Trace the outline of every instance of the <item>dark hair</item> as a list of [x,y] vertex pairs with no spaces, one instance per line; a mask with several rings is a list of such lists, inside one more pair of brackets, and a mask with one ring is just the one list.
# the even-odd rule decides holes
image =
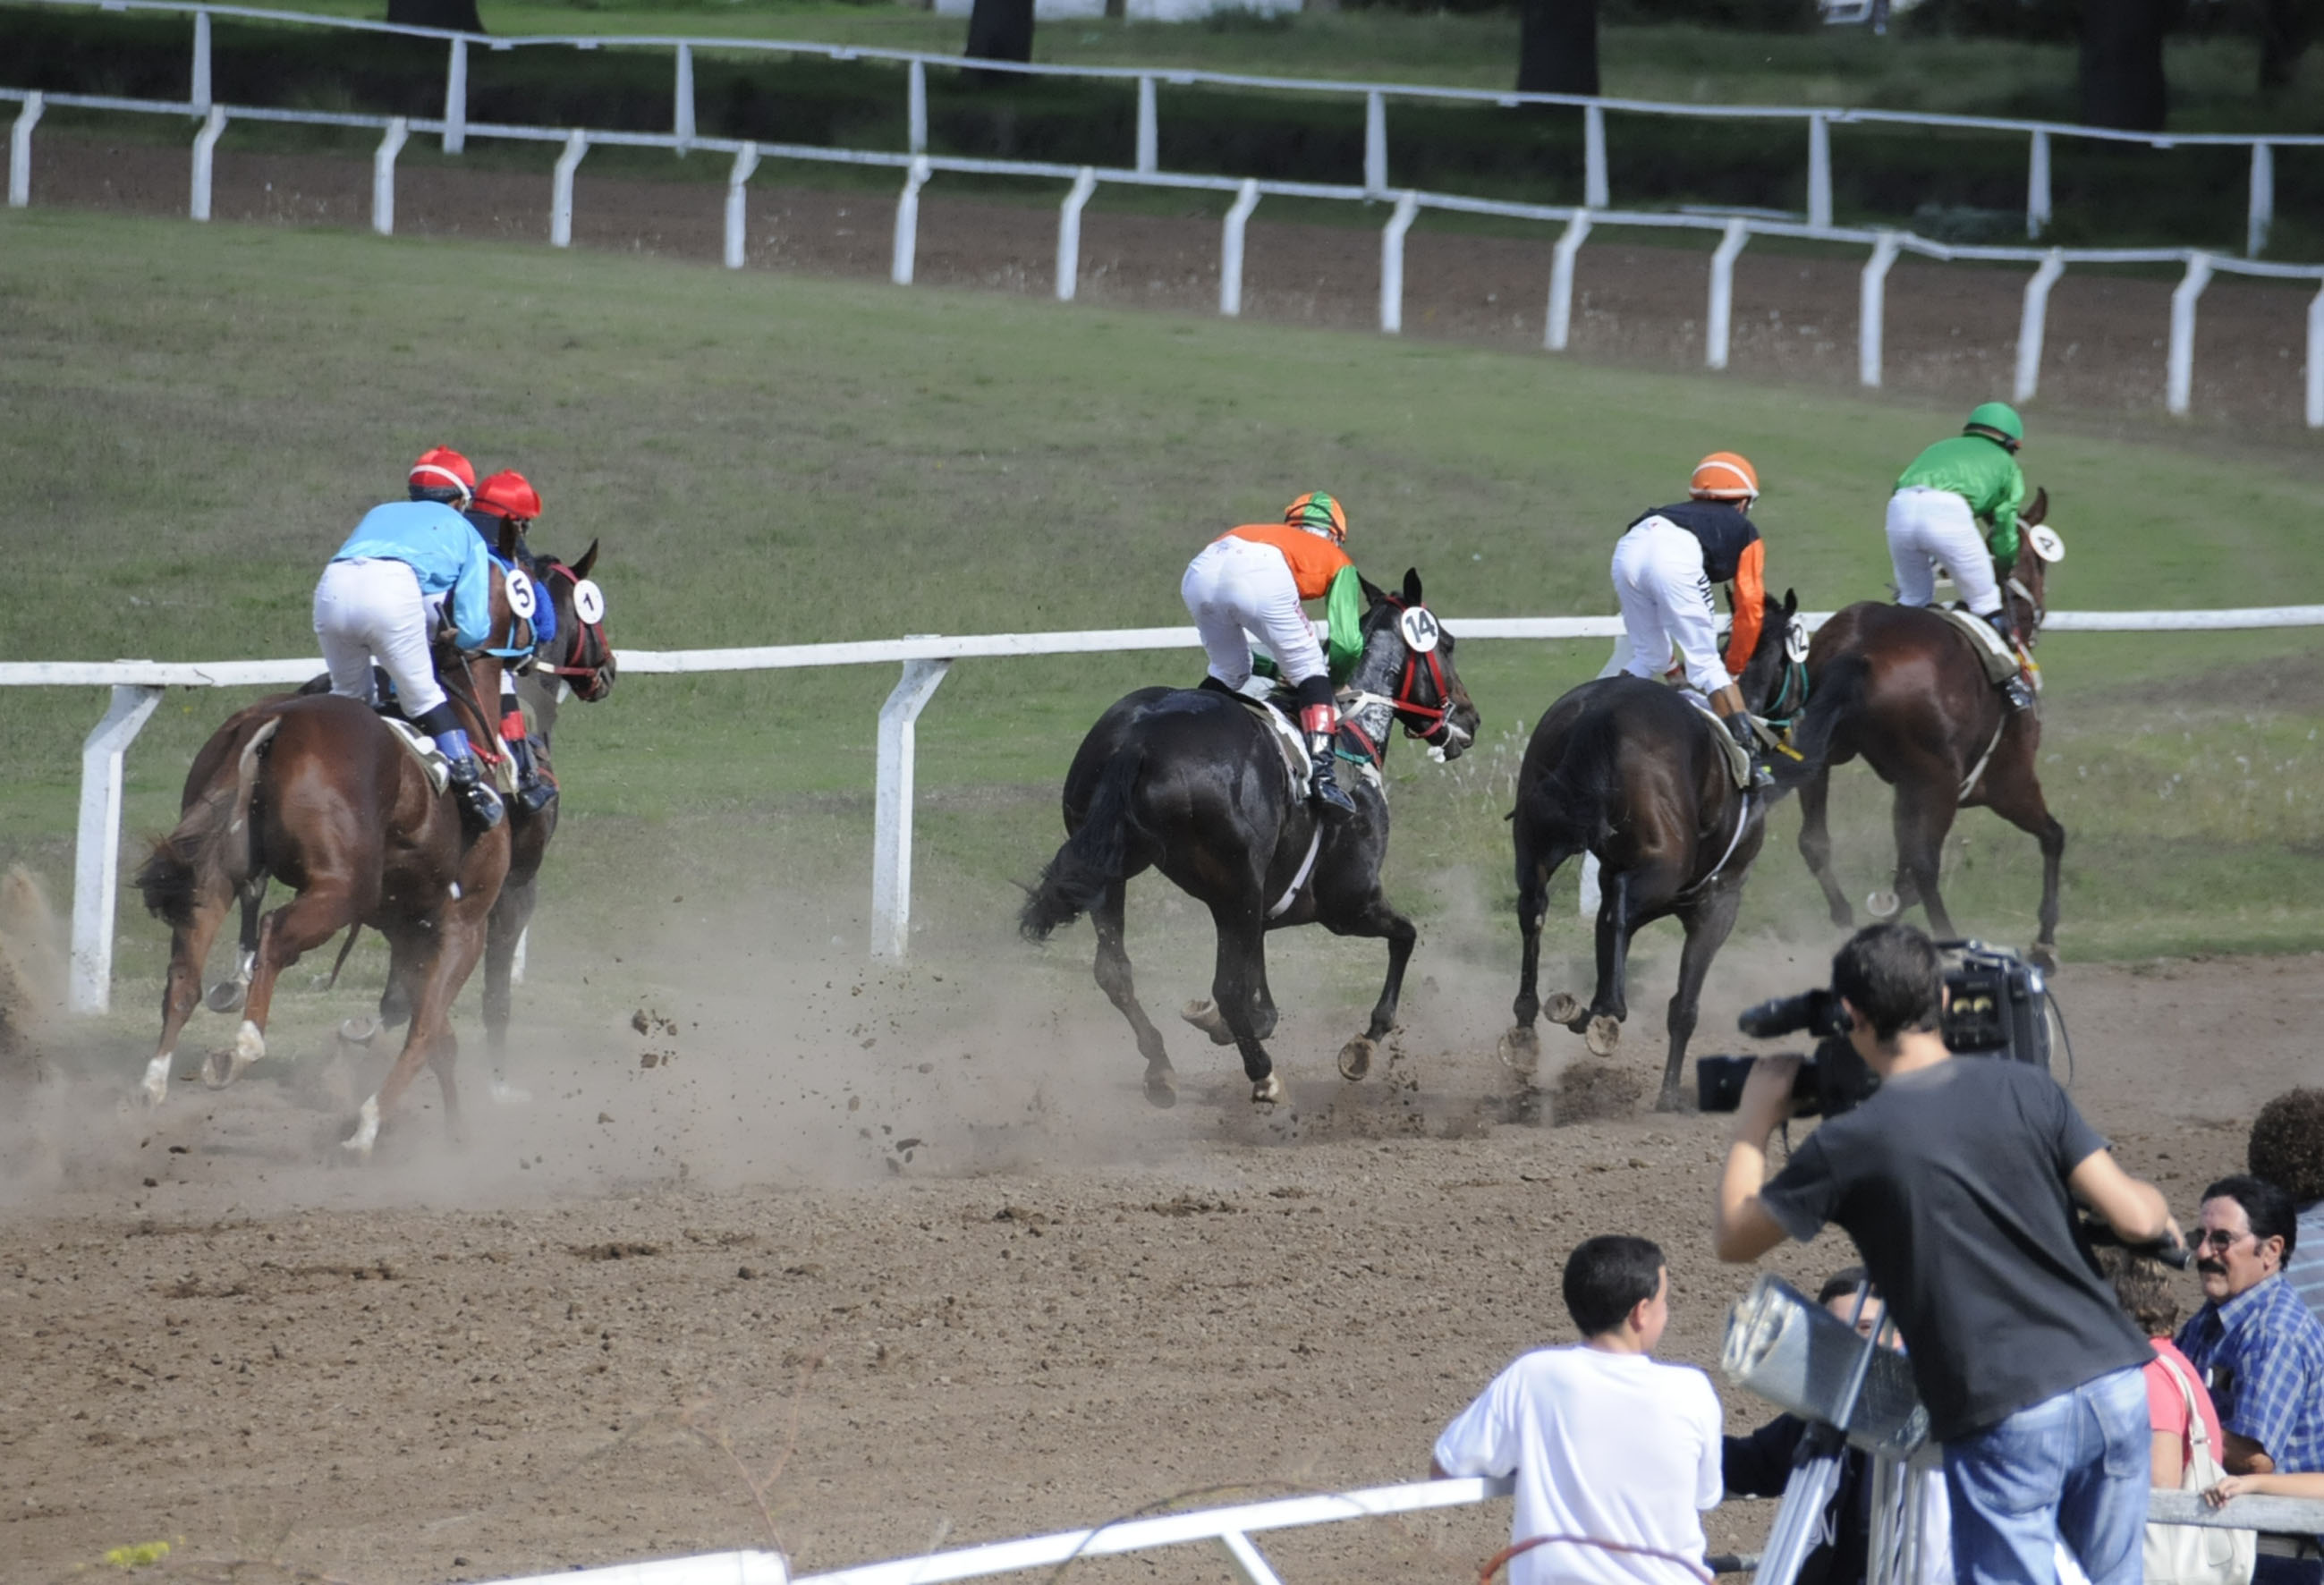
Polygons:
[[1852,1266],[1835,1272],[1826,1279],[1818,1293],[1817,1301],[1820,1305],[1829,1305],[1835,1298],[1853,1295],[1860,1286],[1868,1281],[1868,1271],[1863,1266]]
[[2290,1194],[2283,1188],[2264,1179],[2248,1175],[2236,1175],[2215,1182],[2204,1190],[2201,1199],[2205,1202],[2222,1197],[2235,1200],[2245,1212],[2255,1241],[2264,1241],[2273,1236],[2283,1239],[2282,1259],[2288,1264],[2297,1244],[2296,1211]]
[[2181,1305],[2172,1294],[2161,1262],[2150,1256],[2111,1245],[2097,1249],[2100,1273],[2111,1282],[2119,1304],[2150,1339],[2174,1335],[2181,1317]]
[[1906,1030],[1923,1032],[1938,1028],[1941,1004],[1942,962],[1929,936],[1913,926],[1891,923],[1866,926],[1846,943],[1833,959],[1832,988],[1870,1021],[1876,1037],[1885,1044]]
[[415,502],[432,502],[448,505],[459,510],[464,502],[472,498],[471,493],[449,486],[426,486],[412,484],[408,486],[409,498]]
[[2297,1088],[2275,1097],[2262,1107],[2254,1122],[2247,1145],[2247,1166],[2251,1175],[2282,1188],[2299,1207],[2324,1201],[2324,1088]]
[[1636,1305],[1656,1296],[1666,1262],[1658,1246],[1646,1239],[1627,1235],[1603,1235],[1586,1239],[1573,1250],[1563,1269],[1563,1298],[1574,1324],[1586,1338],[1618,1330]]

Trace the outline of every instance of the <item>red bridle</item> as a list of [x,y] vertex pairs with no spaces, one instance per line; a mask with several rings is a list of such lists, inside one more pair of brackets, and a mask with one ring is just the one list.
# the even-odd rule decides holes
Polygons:
[[[576,608],[573,617],[577,639],[567,648],[567,664],[536,664],[551,674],[563,677],[593,678],[600,677],[606,662],[612,656],[611,646],[604,633],[603,622],[583,622]],[[585,652],[577,638],[583,632],[595,640],[596,652],[602,659],[594,666],[568,663]],[[577,590],[581,578],[572,568],[559,561],[551,560],[545,563],[545,570],[549,576],[561,576]],[[568,599],[568,607],[575,603]]]
[[[1350,735],[1377,768],[1384,764],[1384,746],[1373,741],[1353,719],[1356,712],[1373,701],[1388,704],[1405,729],[1406,736],[1436,746],[1450,735],[1452,703],[1438,654],[1440,644],[1423,654],[1406,644],[1405,659],[1394,696],[1359,695],[1349,710],[1343,712],[1340,729]],[[1437,703],[1431,705],[1419,703],[1415,688],[1425,670]],[[1387,603],[1400,616],[1407,607],[1403,601],[1391,595]]]

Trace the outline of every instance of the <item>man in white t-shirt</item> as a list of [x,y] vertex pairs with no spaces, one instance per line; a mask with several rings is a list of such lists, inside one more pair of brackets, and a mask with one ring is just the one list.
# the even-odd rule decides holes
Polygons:
[[1563,1297],[1583,1342],[1526,1353],[1508,1367],[1448,1426],[1436,1443],[1432,1471],[1434,1476],[1515,1476],[1516,1481],[1511,1585],[1702,1585],[1705,1541],[1698,1513],[1717,1506],[1722,1494],[1722,1414],[1715,1392],[1703,1372],[1651,1358],[1668,1322],[1668,1276],[1661,1249],[1645,1239],[1610,1234],[1585,1240],[1570,1257],[1563,1274]]

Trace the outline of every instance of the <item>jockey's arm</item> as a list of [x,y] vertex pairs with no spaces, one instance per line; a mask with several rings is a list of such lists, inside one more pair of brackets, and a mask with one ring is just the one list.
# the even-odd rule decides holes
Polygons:
[[1360,575],[1352,565],[1342,567],[1333,576],[1325,594],[1325,620],[1328,624],[1325,658],[1328,675],[1335,685],[1345,681],[1363,650],[1362,620],[1366,605]]
[[2017,512],[2027,496],[2024,473],[2013,458],[2008,461],[2008,481],[1992,507],[1987,543],[1994,559],[2003,567],[2014,567],[2019,552],[2020,527]]
[[496,571],[481,539],[473,533],[466,536],[463,565],[447,604],[456,646],[465,652],[482,650],[492,637],[492,588]]
[[1757,539],[1741,551],[1729,594],[1733,620],[1729,640],[1722,661],[1730,676],[1740,677],[1756,651],[1764,624],[1765,587],[1764,583],[1765,540]]

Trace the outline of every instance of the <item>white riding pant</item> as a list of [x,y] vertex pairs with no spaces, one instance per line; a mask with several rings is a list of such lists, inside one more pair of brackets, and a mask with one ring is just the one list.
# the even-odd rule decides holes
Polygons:
[[1281,553],[1264,544],[1231,537],[1213,541],[1194,558],[1182,579],[1181,595],[1194,618],[1209,659],[1208,673],[1231,687],[1240,688],[1251,674],[1251,645],[1255,640],[1271,656],[1286,681],[1294,686],[1327,671],[1322,646],[1302,607],[1294,574]]
[[1987,617],[2001,610],[2002,600],[1994,575],[1991,553],[1966,500],[1955,493],[1914,485],[1894,493],[1886,511],[1886,528],[1900,602],[1904,605],[1926,607],[1934,602],[1934,571],[1940,564],[1948,570],[1962,600],[1972,613]]
[[1716,615],[1699,539],[1680,526],[1660,516],[1648,516],[1625,533],[1616,547],[1610,570],[1631,649],[1626,670],[1633,676],[1658,680],[1669,667],[1674,647],[1681,656],[1689,685],[1710,696],[1733,684],[1718,650]]
[[414,720],[445,702],[445,695],[436,677],[428,640],[430,609],[410,565],[389,558],[357,558],[330,563],[318,584],[313,602],[313,625],[331,676],[333,695],[376,703],[372,668],[374,658],[392,679],[404,714]]

